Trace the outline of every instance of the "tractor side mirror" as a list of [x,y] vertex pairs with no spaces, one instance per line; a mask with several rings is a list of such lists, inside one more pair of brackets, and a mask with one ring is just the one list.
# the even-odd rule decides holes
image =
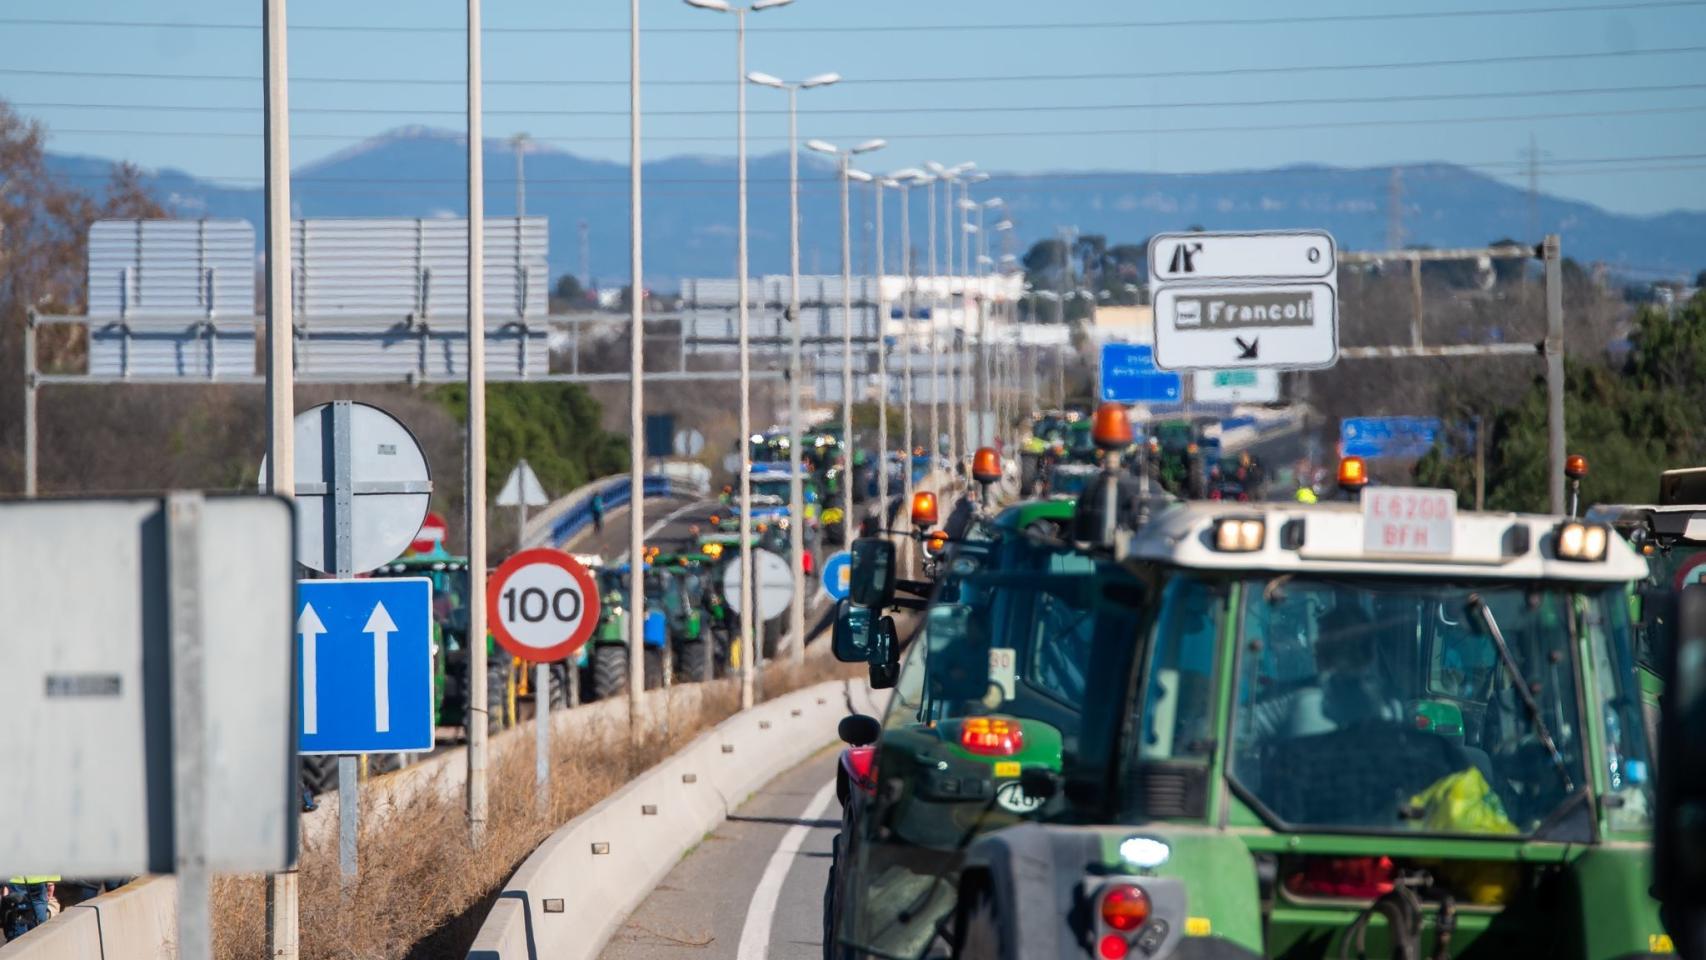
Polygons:
[[849,663],[869,662],[874,648],[876,618],[872,609],[853,603],[846,598],[838,602],[832,633],[832,651],[837,660]]
[[868,673],[870,685],[876,689],[893,688],[898,681],[900,649],[897,630],[893,617],[883,616],[877,622],[870,656]]
[[875,718],[861,714],[851,714],[842,718],[838,725],[838,738],[853,747],[867,746],[876,742],[879,738],[881,731],[881,725]]
[[877,610],[885,609],[894,602],[897,578],[896,547],[891,540],[871,537],[856,539],[852,544],[849,574],[849,599],[855,604]]
[[[1668,645],[1659,730],[1658,805],[1654,843],[1655,894],[1669,917],[1666,925],[1675,932],[1706,930],[1706,584],[1687,584],[1680,593],[1673,641]],[[1706,944],[1677,942],[1680,955],[1696,955]]]

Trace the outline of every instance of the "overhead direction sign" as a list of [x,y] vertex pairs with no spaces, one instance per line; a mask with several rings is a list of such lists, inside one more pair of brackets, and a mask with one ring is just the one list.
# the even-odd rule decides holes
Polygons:
[[301,719],[300,752],[304,754],[350,754],[430,751],[433,747],[432,584],[427,578],[382,578],[353,580],[299,580],[295,626],[301,669],[300,713]]
[[1155,366],[1168,370],[1261,368],[1310,369],[1332,366],[1338,355],[1336,250],[1331,236],[1323,231],[1161,234],[1149,243],[1152,300],[1155,320]]
[[838,600],[847,598],[850,593],[851,553],[843,549],[831,555],[822,564],[822,581],[825,592],[832,598]]
[[1369,459],[1392,458],[1418,459],[1424,456],[1433,448],[1442,428],[1442,420],[1434,417],[1391,416],[1346,418],[1341,421],[1341,455],[1363,457]]
[[1267,368],[1244,368],[1240,369],[1198,370],[1193,375],[1193,400],[1202,403],[1272,403],[1279,399],[1279,371]]
[[534,548],[518,552],[503,562],[487,583],[486,600],[493,636],[504,649],[520,658],[534,663],[559,661],[576,652],[589,639],[600,617],[600,598],[594,579],[582,564],[571,555],[549,548]]
[[1128,403],[1179,403],[1182,399],[1181,377],[1176,373],[1157,370],[1154,361],[1154,350],[1149,345],[1111,342],[1101,345],[1099,396],[1101,400]]

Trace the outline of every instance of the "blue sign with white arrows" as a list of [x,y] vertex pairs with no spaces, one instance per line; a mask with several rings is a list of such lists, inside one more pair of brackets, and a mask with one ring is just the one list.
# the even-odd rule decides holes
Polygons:
[[1434,417],[1393,416],[1389,417],[1362,417],[1344,418],[1341,422],[1342,456],[1359,456],[1370,459],[1391,458],[1420,459],[1432,449],[1442,428],[1441,419]]
[[844,550],[833,554],[824,560],[822,568],[822,581],[825,592],[834,599],[839,600],[847,598],[850,593],[851,553]]
[[1154,365],[1153,348],[1146,344],[1110,343],[1102,344],[1100,370],[1100,400],[1130,403],[1180,403],[1182,396],[1181,377],[1178,373],[1158,371]]
[[427,751],[433,749],[432,582],[424,578],[298,581],[296,629],[300,675],[300,754],[347,754]]

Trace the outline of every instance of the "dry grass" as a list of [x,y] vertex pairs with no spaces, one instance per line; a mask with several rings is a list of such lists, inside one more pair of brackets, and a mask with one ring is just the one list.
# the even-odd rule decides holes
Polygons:
[[[559,737],[553,752],[552,795],[548,812],[535,808],[531,746],[509,750],[493,764],[486,841],[478,850],[471,846],[460,793],[446,799],[430,791],[377,823],[363,824],[360,877],[349,892],[340,891],[335,834],[317,845],[305,845],[300,862],[300,954],[303,960],[405,960],[464,956],[490,906],[515,868],[557,827],[581,813],[738,710],[738,688],[728,683],[708,688],[697,710],[676,709],[668,719],[630,745],[626,722],[610,722],[569,742]],[[219,960],[265,960],[264,879],[257,876],[217,877],[214,887],[215,957]],[[817,658],[802,666],[768,664],[764,673],[764,700],[811,684],[863,672]]]

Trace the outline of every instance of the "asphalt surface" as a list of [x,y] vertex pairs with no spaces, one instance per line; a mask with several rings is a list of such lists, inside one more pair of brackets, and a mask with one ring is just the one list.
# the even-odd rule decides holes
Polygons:
[[621,927],[601,954],[602,960],[648,960],[652,958],[698,958],[705,960],[822,960],[822,900],[835,835],[839,832],[841,811],[834,792],[834,769],[839,745],[821,751],[756,792],[684,858]]
[[[666,498],[651,498],[644,503],[645,543],[662,545],[689,539],[693,524],[708,528],[708,518],[722,506],[717,499],[689,500]],[[602,531],[588,527],[569,541],[566,550],[576,553],[598,554],[610,562],[625,560],[629,545],[629,509],[624,506],[606,513]]]

